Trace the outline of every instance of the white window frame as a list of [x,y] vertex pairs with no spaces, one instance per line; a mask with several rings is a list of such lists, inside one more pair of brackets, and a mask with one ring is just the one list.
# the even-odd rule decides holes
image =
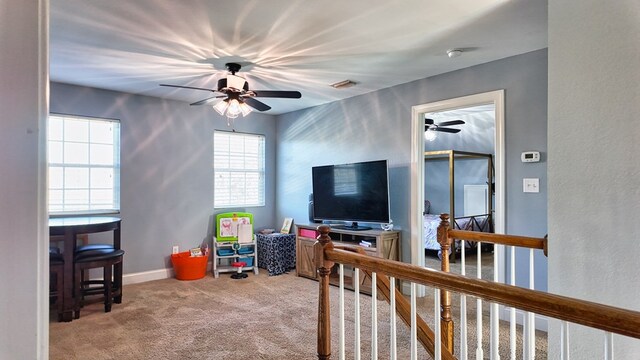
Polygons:
[[[120,212],[120,120],[111,119],[51,113],[48,120],[47,144],[48,148],[48,192],[47,203],[49,214],[53,216],[76,215],[107,214],[116,214]],[[64,128],[66,120],[85,121],[89,123],[114,123],[111,143],[97,140],[91,138],[91,130],[87,131],[87,140],[73,141],[66,138]],[[71,168],[82,169],[87,168],[89,172],[89,178],[86,187],[74,188],[66,183],[66,170]],[[87,145],[87,163],[74,163],[65,158],[65,144]],[[113,146],[113,160],[111,164],[100,164],[99,160],[92,161],[91,150],[92,146],[106,146]],[[92,186],[91,181],[92,171],[100,169],[112,170],[112,186],[102,187]],[[66,192],[72,190],[87,190],[87,203],[77,204],[67,204]],[[105,189],[112,192],[111,201],[107,203],[92,202],[92,193]],[[52,139],[51,119],[59,119],[63,121],[62,138]],[[62,209],[51,209],[51,203],[52,191],[62,191]],[[53,188],[55,181],[51,178],[52,168],[62,168],[62,186]],[[55,142],[62,147],[62,160],[53,159],[51,147]]]
[[220,209],[242,207],[258,207],[265,206],[265,156],[266,139],[265,135],[214,130],[213,141],[214,195],[214,209]]

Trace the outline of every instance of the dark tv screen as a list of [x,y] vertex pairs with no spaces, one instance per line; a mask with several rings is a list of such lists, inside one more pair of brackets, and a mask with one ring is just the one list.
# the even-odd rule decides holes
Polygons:
[[373,161],[335,165],[312,167],[313,197],[313,212],[315,220],[335,220],[356,222],[383,223],[389,223],[389,202],[388,169],[386,160]]

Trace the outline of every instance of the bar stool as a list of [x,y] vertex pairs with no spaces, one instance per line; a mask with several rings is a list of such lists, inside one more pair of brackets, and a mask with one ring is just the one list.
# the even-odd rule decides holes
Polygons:
[[[112,247],[98,246],[92,248],[86,248],[77,250],[74,257],[74,316],[77,320],[80,316],[80,309],[83,305],[85,296],[102,294],[104,299],[104,304],[105,312],[110,312],[115,297],[120,298],[122,293],[122,279],[121,274],[113,279],[113,269],[115,265],[123,262],[124,250],[117,250]],[[83,280],[83,271],[95,268],[103,268],[103,280]],[[101,285],[97,287],[91,287],[91,285]],[[104,245],[102,244],[93,244],[96,245]],[[92,245],[85,245],[88,247]]]
[[[76,246],[75,253],[74,251],[75,256],[86,251],[99,250],[105,249],[110,250],[114,250],[113,244],[89,244],[84,238],[82,245]],[[88,273],[82,271],[81,276],[83,282],[87,282],[89,280]]]
[[50,247],[49,251],[50,273],[50,288],[49,299],[56,299],[52,304],[57,308],[58,318],[58,322],[62,321],[62,316],[64,308],[62,290],[64,287],[64,262],[63,257],[57,247]]

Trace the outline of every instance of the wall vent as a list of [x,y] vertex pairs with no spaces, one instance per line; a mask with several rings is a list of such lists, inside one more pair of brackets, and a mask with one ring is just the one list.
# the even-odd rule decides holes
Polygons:
[[329,85],[332,87],[337,89],[346,88],[356,85],[357,83],[351,80],[345,80]]

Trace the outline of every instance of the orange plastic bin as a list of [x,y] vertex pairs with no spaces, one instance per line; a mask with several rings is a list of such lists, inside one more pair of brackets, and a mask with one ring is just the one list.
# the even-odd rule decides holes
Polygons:
[[205,276],[206,272],[208,256],[200,256],[192,257],[189,251],[171,255],[171,260],[174,270],[176,278],[180,280],[194,280],[203,278]]

